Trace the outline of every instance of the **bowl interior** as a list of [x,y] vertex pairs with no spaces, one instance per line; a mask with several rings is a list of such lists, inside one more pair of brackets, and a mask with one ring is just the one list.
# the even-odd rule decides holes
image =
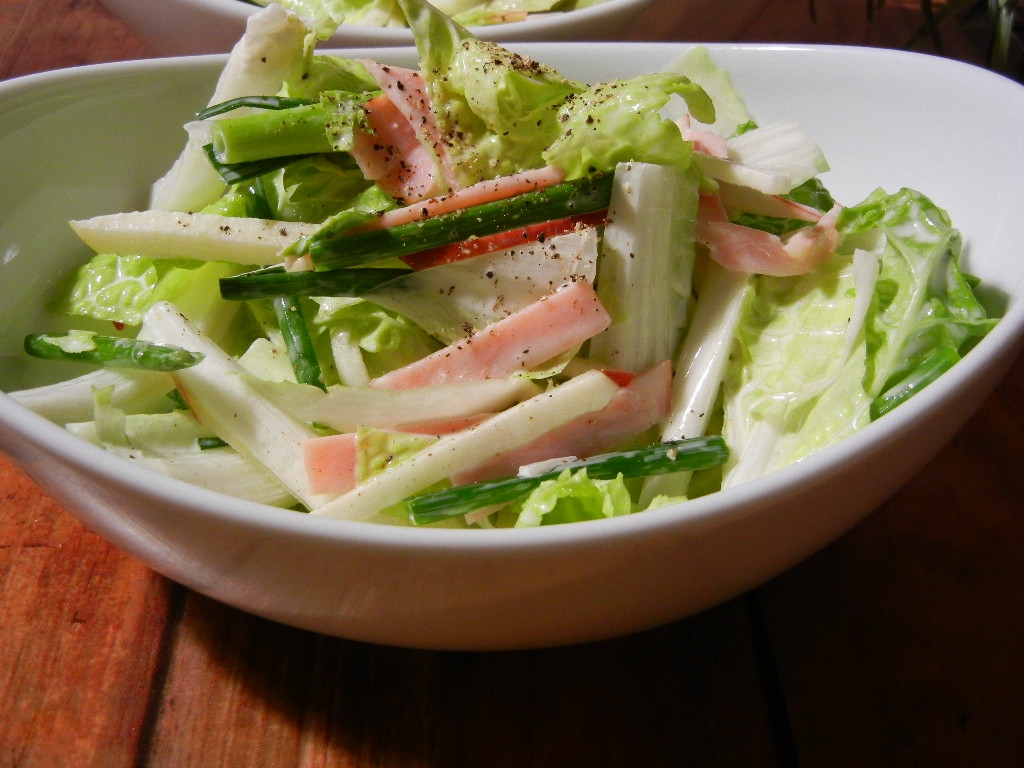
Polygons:
[[[1007,312],[1011,296],[1022,293],[1024,261],[1012,256],[1024,231],[1016,211],[1024,195],[1024,117],[1020,86],[983,70],[927,56],[851,48],[712,45],[716,59],[730,71],[752,114],[762,123],[777,119],[799,119],[819,140],[832,168],[823,178],[840,202],[855,203],[880,186],[892,192],[903,186],[919,188],[947,210],[966,236],[966,269],[984,279],[987,300],[994,311]],[[0,246],[3,250],[3,301],[0,307],[0,388],[12,390],[64,372],[48,364],[25,363],[19,345],[24,333],[53,326],[43,297],[52,296],[87,253],[68,228],[66,220],[145,207],[149,183],[163,173],[184,142],[183,124],[206,101],[223,61],[212,56],[107,65],[38,75],[3,84],[0,118]],[[517,46],[573,76],[602,81],[654,69],[674,59],[684,48],[670,44],[531,44]],[[413,49],[383,49],[358,52],[398,64],[415,64]],[[936,99],[934,82],[944,83],[945,98]],[[956,119],[951,118],[947,104],[958,104]],[[957,157],[969,141],[969,157]]]

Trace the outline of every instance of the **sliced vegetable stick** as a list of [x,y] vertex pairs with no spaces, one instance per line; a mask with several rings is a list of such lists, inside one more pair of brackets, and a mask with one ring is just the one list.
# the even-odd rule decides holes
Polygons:
[[294,496],[278,479],[267,473],[261,465],[229,448],[218,449],[196,453],[161,456],[150,455],[137,451],[124,451],[125,458],[134,464],[148,467],[153,470],[188,483],[239,498],[273,506],[288,507],[296,503]]
[[378,513],[403,499],[477,463],[488,460],[502,451],[514,449],[535,439],[545,432],[589,412],[603,408],[619,389],[613,381],[598,371],[591,371],[519,404],[467,430],[442,437],[426,449],[372,477],[352,491],[312,510],[312,515],[361,521],[382,520]]
[[142,254],[155,258],[176,258],[183,257],[214,261],[224,261],[247,265],[268,265],[280,263],[280,251],[300,238],[312,235],[319,225],[264,219],[222,216],[217,214],[185,213],[148,210],[98,216],[90,219],[70,221],[71,227],[85,243],[98,253],[126,255]]
[[[216,104],[236,97],[275,94],[292,73],[305,66],[306,39],[309,30],[299,15],[274,4],[253,14],[246,23],[246,32],[231,51],[209,103]],[[155,182],[152,188],[150,208],[183,211],[197,210],[217,199],[224,192],[224,182],[209,163],[199,141],[190,136],[185,147],[165,176]]]
[[672,363],[666,360],[637,376],[619,390],[603,409],[584,415],[546,433],[536,440],[514,451],[505,451],[491,461],[484,462],[453,478],[456,485],[517,474],[521,467],[555,457],[573,456],[583,458],[614,450],[664,419],[669,412],[672,383]]
[[330,386],[326,392],[310,385],[303,386],[289,381],[274,381],[252,378],[249,383],[257,393],[301,421],[322,424],[340,432],[353,431],[362,426],[384,429],[404,429],[407,425],[422,421],[428,416],[436,421],[463,418],[489,411],[499,411],[538,394],[541,387],[528,379],[520,377],[451,383],[403,390],[388,390],[368,387]]
[[704,435],[725,371],[738,320],[750,281],[750,274],[730,271],[716,264],[709,264],[700,291],[700,297],[686,337],[674,363],[676,373],[671,398],[671,413],[662,428],[661,440],[665,442]]
[[311,427],[295,419],[261,396],[249,384],[244,369],[209,338],[198,331],[168,302],[159,302],[147,313],[140,337],[177,344],[206,355],[200,364],[171,374],[198,420],[243,455],[257,461],[282,482],[309,509],[328,500],[312,492],[302,461],[302,443],[318,435]]
[[[730,271],[711,261],[706,269],[694,315],[686,337],[674,363],[676,374],[671,395],[670,413],[662,425],[661,441],[668,442],[704,435],[724,376],[735,331],[751,277],[748,273]],[[682,496],[686,494],[691,477],[688,471],[649,478],[645,481],[639,501],[645,508],[657,495]]]
[[588,356],[604,366],[640,372],[673,355],[682,337],[691,290],[694,259],[693,232],[698,203],[698,182],[695,177],[675,168],[649,163],[627,162],[616,165],[609,209],[609,221],[604,233],[596,283],[598,294],[613,317],[609,328],[591,341]]
[[785,173],[770,169],[756,168],[709,155],[694,153],[693,157],[694,163],[705,174],[717,180],[735,185],[748,187],[770,195],[781,195],[790,192],[795,185]]
[[767,194],[784,194],[805,181],[828,169],[828,165],[817,143],[799,124],[792,121],[783,121],[763,126],[731,138],[727,140],[728,159],[694,152],[693,161],[708,175],[718,180],[755,189]]
[[493,417],[495,412],[450,419],[435,419],[413,422],[403,425],[401,431],[412,434],[438,437],[463,430],[481,423],[487,419]]
[[436,247],[567,217],[577,216],[607,209],[614,180],[613,175],[600,173],[501,199],[383,229],[361,228],[336,230],[330,227],[310,238],[307,244],[310,258],[317,269],[335,269],[353,266],[361,266],[393,257],[402,257]]
[[174,389],[174,382],[169,373],[126,369],[100,369],[69,380],[8,393],[12,398],[31,410],[59,424],[89,420],[93,417],[96,390],[113,387],[110,404],[130,413],[158,410],[166,395]]
[[[624,478],[664,476],[668,474],[686,473],[721,465],[729,459],[728,448],[721,436],[716,435],[669,443],[660,443],[622,451],[607,453],[580,460],[570,457],[563,460],[545,462],[525,468],[529,471],[509,476],[417,494],[406,499],[404,505],[413,524],[427,524],[455,517],[468,516],[482,510],[495,511],[503,504],[526,496],[546,482],[557,481],[564,472],[573,475],[583,471],[591,480],[610,480],[620,476]],[[525,523],[527,527],[543,523],[538,519],[546,511],[536,510],[523,513],[535,520]],[[524,515],[520,515],[515,527],[523,527]]]

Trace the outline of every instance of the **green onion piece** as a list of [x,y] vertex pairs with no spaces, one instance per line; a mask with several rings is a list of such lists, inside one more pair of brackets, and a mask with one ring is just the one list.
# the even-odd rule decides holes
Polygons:
[[480,508],[509,502],[526,495],[546,480],[556,479],[564,470],[586,469],[588,476],[595,479],[613,479],[620,474],[626,477],[650,476],[683,471],[694,471],[723,464],[728,459],[729,451],[721,436],[707,436],[668,442],[637,449],[605,454],[569,463],[555,470],[532,477],[512,477],[496,479],[419,494],[407,498],[404,503],[414,524],[421,525],[463,515]]
[[247,107],[274,110],[282,110],[316,103],[311,100],[292,97],[268,96],[246,96],[235,98],[206,107],[197,113],[197,118],[202,120],[229,112],[239,108]]
[[508,231],[524,226],[601,210],[608,207],[611,193],[613,174],[601,174],[595,176],[571,180],[547,188],[388,228],[329,236],[318,233],[309,239],[309,252],[317,269],[335,269],[359,265],[393,257],[398,257],[472,238]]
[[176,371],[196,365],[204,358],[204,354],[192,352],[176,346],[133,339],[101,335],[90,331],[74,330],[61,334],[36,333],[27,335],[24,342],[25,351],[31,356],[42,359],[83,362],[110,367],[130,368],[155,371]]
[[871,419],[875,420],[904,402],[954,366],[961,358],[957,350],[951,347],[943,347],[934,352],[904,378],[872,401],[870,408]]
[[314,385],[326,391],[321,370],[310,333],[303,314],[299,300],[295,297],[286,296],[273,298],[274,311],[284,338],[285,346],[298,383]]
[[284,110],[260,112],[237,117],[227,117],[210,123],[212,145],[217,158],[222,163],[234,164],[288,156],[327,153],[335,151],[328,136],[325,112],[318,102]]
[[211,144],[207,144],[203,148],[211,165],[221,177],[225,183],[232,185],[258,177],[287,166],[294,162],[312,155],[304,155],[272,158],[264,160],[231,164],[221,162],[217,157]]
[[184,397],[178,389],[175,389],[168,392],[165,396],[168,399],[175,409],[180,410],[190,410],[190,408]]
[[357,297],[400,277],[409,274],[410,270],[398,268],[369,268],[287,272],[280,265],[225,278],[219,279],[221,297],[228,300],[240,300],[292,296]]
[[197,443],[200,450],[210,450],[229,446],[227,442],[218,437],[197,437]]
[[262,176],[258,176],[248,181],[250,182],[245,186],[248,193],[251,204],[252,211],[249,215],[256,218],[271,219],[277,218],[274,210],[270,203],[270,199]]

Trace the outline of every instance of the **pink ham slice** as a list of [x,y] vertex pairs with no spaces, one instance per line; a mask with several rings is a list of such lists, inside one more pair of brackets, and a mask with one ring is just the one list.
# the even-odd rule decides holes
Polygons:
[[439,194],[442,190],[438,177],[436,161],[429,148],[421,142],[412,126],[386,96],[377,96],[363,106],[372,132],[355,131],[352,154],[364,175],[400,201],[413,202]]
[[367,59],[359,60],[381,88],[385,96],[392,102],[424,146],[428,148],[436,158],[436,167],[440,172],[439,188],[459,189],[457,178],[453,170],[433,112],[426,84],[421,73],[415,70],[383,64]]
[[835,225],[841,208],[837,205],[812,225],[797,230],[785,238],[728,221],[724,207],[718,196],[702,196],[698,209],[696,240],[708,247],[711,258],[728,270],[775,276],[793,276],[810,272],[827,259],[841,243],[841,236]]
[[672,370],[670,361],[663,361],[637,376],[615,394],[606,406],[600,410],[587,414],[551,431],[520,449],[503,454],[488,462],[452,478],[454,483],[461,484],[496,478],[516,475],[522,466],[555,458],[571,456],[585,458],[612,450],[663,420],[669,414],[672,382]]
[[303,460],[306,470],[311,492],[315,494],[342,494],[356,487],[358,455],[357,438],[356,433],[343,433],[311,438],[302,443]]
[[380,227],[391,227],[487,203],[546,188],[565,180],[565,174],[561,169],[551,166],[526,171],[479,182],[470,186],[383,213],[378,222]]
[[551,294],[457,342],[415,362],[372,380],[369,385],[383,388],[404,389],[448,382],[508,377],[535,367],[577,346],[608,327],[611,318],[590,284],[584,280],[563,285]]

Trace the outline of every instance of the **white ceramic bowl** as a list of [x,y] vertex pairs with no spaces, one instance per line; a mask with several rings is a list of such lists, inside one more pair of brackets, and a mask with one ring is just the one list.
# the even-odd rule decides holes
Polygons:
[[[317,518],[236,500],[142,470],[79,440],[0,394],[0,444],[43,488],[89,526],[154,569],[217,600],[284,623],[354,639],[414,647],[460,649],[524,648],[588,641],[637,631],[677,619],[738,595],[792,566],[847,531],[920,469],[962,425],[1012,362],[1024,335],[1024,216],[1024,88],[985,71],[932,57],[869,49],[711,45],[760,120],[799,118],[819,139],[834,168],[825,179],[840,200],[855,203],[877,187],[915,186],[946,207],[967,237],[966,268],[987,282],[987,300],[1006,317],[960,364],[921,394],[841,444],[766,478],[688,503],[610,520],[526,530],[469,531],[397,528]],[[45,298],[85,252],[64,222],[141,206],[151,181],[163,172],[183,142],[182,123],[206,98],[224,58],[212,56],[96,66],[36,75],[0,84],[0,389],[16,387],[26,362],[18,357],[22,336],[46,323]],[[523,44],[514,47],[579,78],[606,79],[655,69],[683,50],[679,44]],[[368,54],[401,65],[415,62],[412,50],[382,49]]]
[[[108,9],[133,29],[157,51],[164,55],[187,55],[228,52],[244,32],[247,19],[261,8],[238,0],[101,0]],[[652,0],[604,0],[596,5],[575,11],[534,15],[525,21],[471,28],[478,37],[499,41],[607,40],[619,37],[624,25],[636,16]],[[406,28],[384,28],[343,23],[329,42],[337,47],[413,46],[413,37]]]

